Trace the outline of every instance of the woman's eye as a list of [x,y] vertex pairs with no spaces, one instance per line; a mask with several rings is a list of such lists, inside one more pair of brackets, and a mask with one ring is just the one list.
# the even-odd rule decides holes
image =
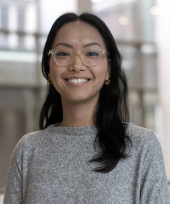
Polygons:
[[92,52],[91,52],[86,55],[90,56],[98,56],[98,53]]
[[57,55],[62,56],[69,56],[69,53],[63,52],[59,52],[61,53],[57,53]]

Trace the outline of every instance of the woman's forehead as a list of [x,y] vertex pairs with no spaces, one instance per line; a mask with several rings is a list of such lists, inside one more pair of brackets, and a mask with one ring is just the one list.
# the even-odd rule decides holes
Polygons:
[[84,45],[88,43],[94,42],[98,43],[101,47],[106,49],[106,47],[102,36],[98,30],[93,26],[92,25],[82,21],[75,21],[66,24],[60,28],[55,37],[53,44],[53,46],[60,42],[64,43],[71,43],[74,45]]

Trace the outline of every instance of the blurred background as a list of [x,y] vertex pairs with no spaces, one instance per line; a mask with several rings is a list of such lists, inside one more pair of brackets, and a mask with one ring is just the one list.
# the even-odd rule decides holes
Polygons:
[[143,127],[153,130],[157,136],[161,144],[163,151],[168,182],[170,179],[170,89],[170,56],[169,52],[170,44],[170,25],[168,21],[170,18],[170,0],[61,0],[0,0],[0,195],[1,201],[5,188],[6,177],[10,159],[13,149],[20,138],[27,133],[38,130],[38,122],[40,109],[44,100],[47,81],[42,77],[40,65],[42,52],[47,35],[54,21],[62,14],[66,12],[75,12],[79,14],[83,11],[88,11],[93,13],[100,17],[109,27],[116,41],[119,50],[123,57],[123,66],[128,80],[129,90],[130,114],[130,122]]

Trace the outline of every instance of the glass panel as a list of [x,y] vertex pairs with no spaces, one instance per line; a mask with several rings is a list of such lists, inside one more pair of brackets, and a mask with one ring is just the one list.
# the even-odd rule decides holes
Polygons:
[[29,51],[35,51],[36,49],[36,39],[34,35],[29,34],[23,35],[19,35],[15,33],[3,34],[5,33],[0,33],[0,50],[4,49],[5,50],[12,50]]
[[127,78],[128,82],[128,86],[131,88],[140,88],[141,86],[141,77],[140,73],[139,58],[139,49],[135,47],[131,46],[128,46],[118,45],[119,52],[120,52],[123,58],[123,63],[122,65],[125,71]]
[[155,110],[156,112],[156,106],[158,102],[157,95],[157,93],[151,92],[145,92],[144,95],[144,127],[145,127],[155,132],[155,114],[156,116]]
[[[34,63],[33,60],[36,59],[34,55],[30,53],[23,53],[17,52],[19,53],[14,52],[4,51],[0,51],[0,76],[0,85],[4,85],[8,84],[8,86],[11,85],[17,86],[19,85],[23,86],[27,85],[32,87],[36,86],[37,82],[36,64],[36,60]],[[2,59],[1,58],[1,57],[5,59],[4,60]],[[30,63],[29,61],[30,59]],[[32,59],[32,63],[31,61]]]
[[2,29],[7,29],[8,27],[8,5],[3,4],[2,3],[0,8],[2,9],[0,9],[1,13],[0,11],[1,17],[1,19],[0,17],[1,21],[1,25]]
[[36,47],[37,47],[36,43],[36,39],[35,36],[31,35],[25,35],[24,37],[25,45],[25,49],[29,51],[36,51]]
[[24,36],[18,36],[18,50],[24,50],[25,48],[25,40]]
[[25,20],[25,12],[24,7],[18,7],[18,29],[20,30],[24,30]]
[[107,25],[111,31],[115,39],[122,40],[132,40],[134,41],[138,39],[138,30],[137,32],[138,24],[138,1],[134,0],[130,1],[111,0],[106,0],[101,2],[92,4],[92,8],[95,14],[101,18]]
[[26,133],[34,131],[37,118],[35,116],[35,112],[36,96],[34,91],[33,90],[25,89],[6,89],[1,88],[0,91],[1,98],[0,109],[0,163],[2,164],[0,170],[0,187],[1,191],[4,189],[6,180],[7,170],[8,172],[8,167],[11,155],[14,148],[19,139]]
[[139,126],[143,125],[142,124],[142,122],[143,118],[142,120],[143,115],[141,114],[143,114],[142,109],[142,99],[141,101],[142,96],[138,91],[130,90],[129,93],[129,101],[130,117],[130,122],[135,124]]
[[8,36],[6,34],[2,33],[0,33],[0,49],[7,49],[8,47]]
[[154,26],[155,22],[155,17],[152,13],[151,10],[152,8],[155,4],[155,0],[141,0],[140,9],[140,15],[141,31],[141,39],[146,42],[154,42],[155,24]]
[[[143,70],[142,68],[143,76],[143,88],[146,89],[156,89],[158,88],[157,77],[157,56],[156,51],[154,47],[150,45],[143,45],[142,52],[142,56]],[[144,48],[145,47],[147,48]]]
[[47,37],[45,36],[43,36],[39,38],[39,44],[41,52],[43,51],[46,41]]
[[78,1],[76,0],[64,0],[60,1],[52,0],[41,0],[39,4],[40,16],[40,22],[39,20],[40,26],[40,32],[43,33],[48,33],[51,28],[52,25],[57,18],[61,15],[66,12],[77,12],[77,7]]

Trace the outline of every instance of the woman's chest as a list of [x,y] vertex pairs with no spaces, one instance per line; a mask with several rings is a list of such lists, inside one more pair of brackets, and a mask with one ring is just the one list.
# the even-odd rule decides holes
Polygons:
[[27,186],[27,192],[25,200],[27,204],[50,203],[66,203],[70,204],[89,203],[122,204],[128,204],[133,203],[134,198],[135,194],[135,181],[134,177],[135,172],[131,169],[124,165],[124,170],[121,162],[114,170],[106,174],[96,173],[91,170],[97,165],[87,163],[90,158],[87,153],[86,157],[80,154],[79,155],[62,153],[55,152],[51,152],[45,153],[42,152],[42,154],[34,155],[31,160],[29,165]]

